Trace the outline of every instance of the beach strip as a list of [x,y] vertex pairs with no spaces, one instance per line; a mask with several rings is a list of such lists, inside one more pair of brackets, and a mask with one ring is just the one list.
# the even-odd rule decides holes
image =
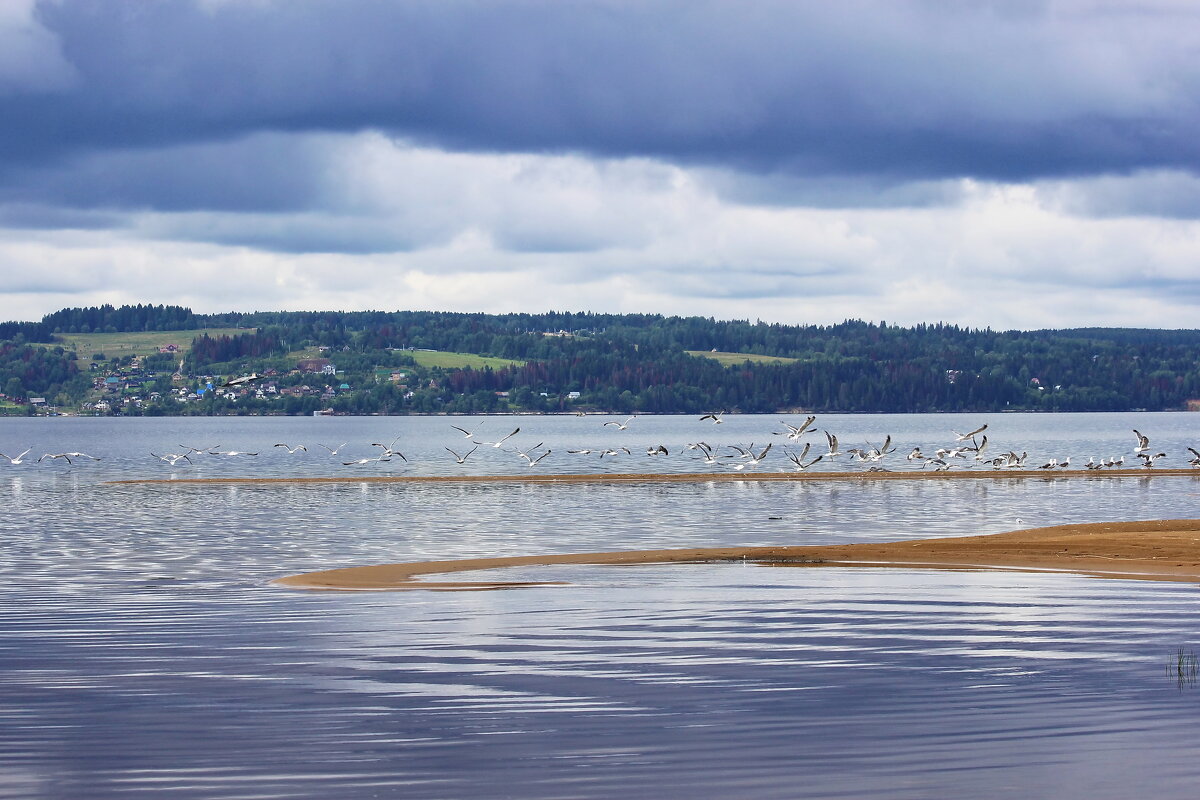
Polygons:
[[453,581],[426,581],[421,577],[509,567],[565,565],[624,565],[682,563],[749,562],[770,566],[857,566],[923,568],[999,569],[1030,571],[1060,571],[1101,577],[1196,582],[1200,582],[1200,519],[1075,524],[1020,530],[993,535],[921,539],[882,543],[861,543],[834,545],[698,548],[518,556],[388,564],[342,568],[283,577],[272,581],[274,585],[293,588],[335,590],[492,590],[547,585],[553,582]]
[[537,473],[482,475],[351,475],[308,477],[259,477],[143,478],[106,481],[106,485],[139,485],[285,484],[396,483],[697,483],[720,482],[827,482],[909,480],[1027,480],[1086,479],[1171,477],[1200,479],[1200,469],[1136,468],[1107,470],[1022,470],[902,471],[735,473],[602,473],[567,474]]

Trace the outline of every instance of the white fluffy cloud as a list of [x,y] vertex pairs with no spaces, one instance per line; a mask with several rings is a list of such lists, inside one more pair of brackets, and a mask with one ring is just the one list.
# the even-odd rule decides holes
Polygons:
[[0,228],[0,318],[31,319],[66,305],[132,302],[182,302],[198,310],[420,308],[501,312],[554,309],[643,312],[827,323],[851,317],[905,323],[940,321],[1001,328],[1060,327],[1090,325],[1191,326],[1200,282],[1200,220],[1136,215],[1086,215],[1064,196],[1083,197],[1095,187],[1086,181],[1041,185],[956,181],[939,191],[948,203],[866,208],[740,202],[724,190],[738,178],[642,159],[597,160],[579,155],[450,154],[372,134],[326,136],[301,148],[316,174],[315,210],[234,211],[107,209],[118,223],[101,229]]

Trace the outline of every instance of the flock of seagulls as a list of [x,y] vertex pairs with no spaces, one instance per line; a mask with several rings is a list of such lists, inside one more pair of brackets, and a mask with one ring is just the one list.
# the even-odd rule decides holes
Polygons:
[[[1001,453],[992,448],[987,423],[965,432],[950,431],[946,443],[926,452],[921,445],[911,447],[901,464],[888,465],[901,459],[890,434],[878,443],[869,442],[843,450],[837,434],[816,427],[817,415],[810,415],[797,424],[781,419],[782,429],[771,433],[783,438],[777,442],[716,445],[696,440],[675,451],[676,458],[698,459],[707,466],[740,472],[779,465],[780,471],[804,472],[820,462],[825,470],[836,470],[836,462],[871,472],[902,468],[932,471],[959,469],[1028,470],[1056,471],[1072,469],[1072,456],[1031,461],[1028,452],[1010,449]],[[520,444],[521,426],[491,440],[481,437],[482,421],[470,426],[449,425],[466,443],[443,448],[456,465],[465,465],[482,448],[511,454],[532,470],[555,452],[540,442],[531,446]],[[1134,441],[1130,451],[1102,457],[1091,455],[1082,468],[1092,471],[1124,467],[1127,456],[1147,470],[1169,455],[1152,447],[1148,436],[1133,428]],[[349,444],[315,444],[346,468],[399,461],[410,464],[410,459],[398,447],[401,437],[397,436],[389,443],[371,442],[378,451],[370,456],[351,458],[340,454]],[[200,458],[256,458],[260,452],[180,444],[178,452],[150,452],[150,456],[172,467],[195,464]],[[600,459],[616,459],[634,455],[628,445],[566,449],[567,456],[596,456]],[[63,460],[68,464],[100,458],[79,451],[42,454],[35,462]],[[602,429],[621,436],[636,428],[637,414],[621,420],[609,419],[600,424]],[[295,457],[310,450],[305,444],[277,442],[269,449]],[[672,451],[665,444],[657,443],[645,447],[645,456],[657,459],[670,457]],[[0,452],[0,457],[14,467],[31,460],[32,446],[13,457]],[[701,415],[700,421],[720,425],[725,411]],[[1190,467],[1200,468],[1200,450],[1188,446]]]

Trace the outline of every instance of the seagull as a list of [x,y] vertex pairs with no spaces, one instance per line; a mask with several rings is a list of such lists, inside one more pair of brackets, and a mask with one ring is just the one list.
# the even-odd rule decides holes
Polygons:
[[168,463],[172,466],[175,466],[178,461],[185,460],[191,465],[191,461],[188,453],[170,454],[161,455],[155,454],[151,451],[150,454],[164,462]]
[[1186,448],[1192,453],[1194,457],[1187,462],[1193,467],[1200,467],[1200,451],[1197,451],[1195,448],[1190,447]]
[[1121,455],[1119,458],[1111,456],[1109,458],[1105,465],[1105,466],[1110,467],[1118,467],[1123,466],[1124,462],[1124,455]]
[[[470,439],[476,434],[461,427],[454,425],[450,426],[463,434],[465,438]],[[480,422],[479,424],[480,426],[484,423]]]
[[211,455],[238,456],[244,455],[248,456],[257,456],[258,452],[248,452],[232,450],[230,451],[217,451],[213,450],[206,453]]
[[81,452],[65,452],[67,453],[55,454],[45,454],[39,459],[39,463],[43,458],[66,458],[69,463],[73,463],[70,459],[86,458],[94,461],[103,460],[99,457],[92,456]]
[[699,448],[704,455],[699,457],[708,465],[713,465],[718,463],[717,459],[713,454],[710,446],[702,442],[697,444],[698,450]]
[[256,372],[249,375],[230,379],[221,384],[220,388],[236,386],[244,384],[261,379],[262,376],[259,376]]
[[925,460],[926,457],[921,453],[920,447],[914,447],[912,451],[908,455],[906,458],[911,461],[921,460]]
[[184,448],[189,454],[211,454],[210,452],[220,446],[219,444],[203,448],[196,448],[181,444],[179,446]]
[[736,466],[736,469],[744,469],[745,466],[753,466],[759,464],[765,457],[773,445],[769,442],[768,445],[756,455],[752,450],[749,450],[736,445],[731,445],[731,447],[741,452],[741,456],[744,460]]
[[458,464],[463,464],[468,457],[479,447],[475,446],[464,454],[461,455],[448,447],[444,448],[448,451],[451,452]]
[[600,452],[600,457],[601,459],[606,456],[615,456],[623,452],[628,455],[632,453],[627,447],[622,447],[617,449],[605,449]]
[[614,420],[607,421],[603,423],[603,426],[615,426],[617,430],[625,431],[629,425],[636,417],[636,415],[629,417],[623,424]]
[[593,449],[576,449],[566,451],[570,454],[582,454],[587,455],[595,452]]
[[976,454],[975,459],[976,461],[980,461],[984,460],[984,453],[988,446],[988,437],[984,435],[981,442],[975,445],[974,449]]
[[517,427],[514,431],[495,442],[480,442],[472,440],[475,445],[489,445],[498,448],[506,441],[520,431],[520,427]]
[[721,417],[727,411],[723,410],[721,411],[707,414],[700,417],[700,421],[712,420],[714,424],[723,424]]
[[1135,429],[1132,431],[1138,438],[1138,443],[1134,450],[1135,454],[1140,454],[1150,449],[1149,441],[1148,437],[1142,434]]
[[647,455],[653,456],[662,455],[670,455],[668,450],[664,445],[660,444],[658,446],[652,446],[647,448]]
[[319,443],[317,445],[329,451],[331,455],[337,455],[339,450],[347,444],[349,444],[346,441],[334,448],[330,448],[329,446]]
[[780,432],[776,432],[776,435],[786,435],[788,439],[795,441],[801,438],[816,419],[816,415],[810,415],[803,424],[797,427],[792,425],[786,421],[782,421],[785,426],[789,429],[787,433]]
[[290,447],[288,444],[278,443],[273,445],[275,448],[282,447],[286,449],[289,454],[294,454],[299,451],[303,451],[307,452],[307,448],[303,445],[298,445],[294,447]]
[[530,458],[529,454],[541,447],[543,443],[539,443],[524,450],[516,447],[512,451],[522,458]]
[[956,436],[956,441],[965,441],[984,431],[988,428],[988,424],[985,424],[980,427],[968,433],[960,433],[956,431],[952,431]]
[[549,449],[539,456],[535,458],[523,453],[522,456],[525,457],[528,462],[528,466],[532,468],[534,466],[550,454],[553,451]]
[[24,457],[32,450],[32,446],[15,457],[8,456],[0,452],[0,457],[7,458],[11,464],[16,465],[23,463]]
[[368,457],[348,462],[342,462],[345,466],[366,464],[373,462],[389,462],[391,459],[382,454],[377,457]]
[[381,443],[372,443],[371,446],[376,446],[381,447],[383,451],[377,460],[384,461],[388,461],[393,456],[398,456],[407,463],[407,459],[404,454],[391,448],[400,437],[395,437],[389,446]]
[[797,455],[785,449],[785,454],[790,461],[795,465],[797,471],[802,471],[816,463],[820,462],[825,456],[819,455],[806,463],[804,460],[810,449],[811,443],[806,443],[804,448],[801,453]]
[[841,453],[838,449],[838,437],[824,430],[828,443],[828,452],[824,455],[829,458],[833,458],[841,455]]
[[1147,453],[1138,453],[1136,456],[1144,460],[1142,466],[1146,468],[1151,468],[1156,460],[1167,456],[1165,452],[1160,452],[1152,455]]

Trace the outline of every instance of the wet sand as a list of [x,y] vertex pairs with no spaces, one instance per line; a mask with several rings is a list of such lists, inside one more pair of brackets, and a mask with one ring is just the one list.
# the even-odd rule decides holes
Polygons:
[[834,545],[727,548],[702,548],[522,556],[389,564],[344,568],[291,576],[272,581],[276,585],[296,588],[338,590],[485,590],[547,585],[551,582],[514,582],[492,581],[458,582],[421,580],[421,576],[510,567],[570,564],[599,565],[626,565],[668,563],[750,562],[771,566],[857,566],[1061,571],[1101,577],[1200,582],[1200,520],[1153,520],[1149,521],[1079,524],[1020,530],[994,535]]
[[125,479],[105,482],[111,484],[196,485],[215,484],[308,484],[341,483],[666,483],[747,482],[781,481],[788,482],[827,482],[905,480],[1016,480],[1097,479],[1127,477],[1147,478],[1180,477],[1200,479],[1200,470],[1165,468],[1095,470],[978,470],[922,471],[746,473],[740,472],[714,473],[623,473],[466,475],[350,475],[311,477],[228,477]]

